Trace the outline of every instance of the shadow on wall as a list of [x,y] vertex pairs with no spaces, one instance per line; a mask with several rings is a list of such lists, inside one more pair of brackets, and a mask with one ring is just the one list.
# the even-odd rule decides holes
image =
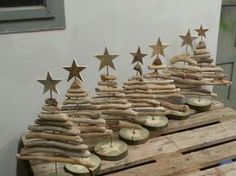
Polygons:
[[[18,138],[16,138],[1,148],[0,153],[0,175],[3,176],[15,176],[13,175],[20,176],[34,176],[29,168],[29,165],[27,161],[17,161],[15,155],[17,152],[22,146],[22,142],[18,140],[20,139]],[[16,168],[16,170],[15,170],[11,168]],[[18,145],[18,149],[17,147]]]

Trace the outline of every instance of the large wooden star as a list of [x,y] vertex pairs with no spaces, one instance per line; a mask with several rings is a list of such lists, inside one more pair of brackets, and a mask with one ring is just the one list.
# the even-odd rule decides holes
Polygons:
[[143,64],[143,57],[147,56],[147,54],[142,53],[140,47],[138,48],[136,53],[130,53],[133,57],[133,59],[132,64],[137,62],[141,62],[139,63]]
[[149,48],[150,46],[153,50],[151,58],[152,57],[153,57],[157,55],[158,57],[159,54],[163,56],[164,58],[165,54],[164,52],[165,48],[166,48],[170,45],[166,44],[162,44],[160,37],[155,45],[149,45]]
[[192,47],[190,48],[193,48],[193,40],[194,40],[198,37],[196,36],[192,36],[190,32],[190,31],[189,29],[186,35],[179,34],[179,36],[183,41],[181,45],[182,46],[183,46],[187,45],[188,47],[188,45]]
[[82,81],[83,81],[83,79],[80,73],[80,72],[86,68],[88,67],[85,66],[77,65],[76,61],[77,60],[73,59],[73,62],[71,67],[62,67],[69,72],[69,75],[67,81],[70,81],[73,77],[77,78],[76,77]]
[[54,92],[58,94],[59,93],[56,87],[56,85],[62,80],[53,80],[51,76],[50,71],[48,71],[47,74],[47,76],[45,80],[36,80],[39,82],[44,85],[44,89],[43,93],[46,93],[47,91]]
[[113,60],[117,57],[119,56],[117,55],[110,55],[108,50],[107,47],[106,47],[103,55],[96,55],[95,57],[101,61],[99,69],[99,71],[105,67],[107,66],[112,68],[112,69],[116,70],[115,67],[114,63],[113,65]]
[[206,37],[205,33],[210,29],[203,29],[202,24],[199,29],[195,29],[195,30],[198,34],[198,36],[203,37],[205,37],[206,39]]

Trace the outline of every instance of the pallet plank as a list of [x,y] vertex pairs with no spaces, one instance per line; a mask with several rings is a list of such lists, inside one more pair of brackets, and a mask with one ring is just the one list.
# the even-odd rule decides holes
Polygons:
[[190,174],[184,176],[235,176],[236,174],[236,162],[232,162],[234,163],[225,164],[221,166],[217,167],[216,167],[202,171],[200,171]]
[[147,172],[149,176],[156,176],[158,172],[158,176],[174,176],[183,175],[198,169],[216,164],[220,161],[223,160],[228,159],[232,159],[236,157],[236,141],[228,143],[224,144],[210,148],[190,153],[189,154],[173,158],[164,158],[159,160],[155,163],[134,168],[133,168],[119,172],[110,174],[110,175],[115,176],[125,176],[136,175],[143,176],[147,174]]
[[185,120],[170,120],[169,123],[168,128],[165,129],[159,133],[155,132],[152,132],[152,138],[161,134],[165,134],[172,133],[177,131],[199,126],[213,123],[221,121],[225,121],[231,119],[236,119],[236,111],[232,109],[227,107],[228,108],[217,109],[210,111],[191,115],[191,117]]
[[178,151],[182,151],[183,152],[203,147],[210,145],[215,144],[234,139],[236,139],[236,128],[231,127],[236,125],[236,120],[231,120],[222,123],[216,124],[211,126],[203,127],[197,130],[184,131],[184,132],[173,134],[149,140],[146,144],[138,146],[129,146],[129,155],[125,159],[118,161],[114,162],[106,161],[102,161],[102,167],[100,171],[102,174],[117,170],[126,167],[136,164],[142,163],[141,161],[156,157],[156,158],[160,158],[166,156],[166,154]]

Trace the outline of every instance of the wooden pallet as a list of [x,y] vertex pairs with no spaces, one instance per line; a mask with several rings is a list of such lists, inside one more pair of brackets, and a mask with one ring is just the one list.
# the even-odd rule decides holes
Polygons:
[[[152,132],[152,138],[145,144],[133,146],[129,146],[129,155],[124,159],[116,162],[106,161],[102,161],[102,166],[99,175],[126,176],[153,176],[180,176],[184,175],[191,176],[223,176],[228,175],[232,176],[236,175],[236,163],[232,163],[221,166],[217,165],[224,160],[236,158],[236,111],[230,108],[219,108],[206,112],[192,115],[190,118],[182,121],[172,120],[170,122],[168,128],[158,133]],[[35,176],[45,176],[54,171],[54,164],[38,162],[31,162],[31,167]],[[63,166],[61,164],[59,170],[63,170]]]

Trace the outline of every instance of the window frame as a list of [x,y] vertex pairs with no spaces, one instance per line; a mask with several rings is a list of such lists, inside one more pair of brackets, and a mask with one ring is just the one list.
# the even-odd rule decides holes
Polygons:
[[13,33],[21,32],[25,32],[42,31],[46,30],[65,29],[65,17],[64,4],[64,0],[45,0],[43,7],[38,5],[36,6],[14,7],[4,7],[0,8],[0,34]]

